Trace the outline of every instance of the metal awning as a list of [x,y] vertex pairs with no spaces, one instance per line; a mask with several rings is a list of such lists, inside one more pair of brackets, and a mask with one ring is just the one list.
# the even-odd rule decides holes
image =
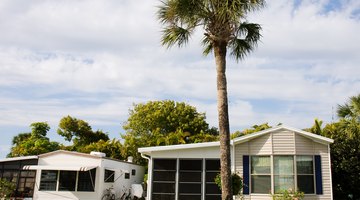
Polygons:
[[88,171],[97,167],[98,166],[78,166],[70,165],[72,166],[66,165],[27,165],[23,167],[23,170],[35,170],[39,169],[44,170],[56,170],[73,171]]

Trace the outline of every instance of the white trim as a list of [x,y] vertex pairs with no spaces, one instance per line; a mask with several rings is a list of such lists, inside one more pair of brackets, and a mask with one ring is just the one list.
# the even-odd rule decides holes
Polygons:
[[88,171],[97,167],[98,166],[66,166],[48,165],[27,165],[23,167],[23,170],[39,170],[37,169],[46,170],[55,170],[72,171]]
[[333,192],[332,177],[332,171],[331,162],[330,147],[330,143],[328,146],[328,158],[329,164],[328,168],[329,168],[330,184],[330,192],[331,200],[333,200]]
[[[272,128],[268,129],[258,132],[250,134],[236,138],[231,141],[230,145],[233,146],[239,143],[244,143],[261,136],[275,131],[282,130],[288,130],[294,132],[294,137],[296,135],[295,134],[299,134],[314,141],[315,142],[323,144],[329,144],[335,142],[333,141],[335,140],[311,133],[298,129],[282,125]],[[216,142],[206,142],[202,143],[184,144],[175,145],[161,146],[146,147],[140,148],[139,147],[138,152],[144,154],[149,155],[153,152],[164,151],[172,151],[186,149],[191,149],[211,147],[215,147],[220,146],[220,142],[218,141]]]
[[271,128],[258,132],[239,137],[234,139],[234,143],[241,143],[246,142],[255,138],[271,132],[277,131],[282,129],[292,131],[310,139],[311,139],[316,142],[324,144],[329,144],[334,142],[334,140],[329,138],[328,138],[318,135],[311,133],[298,129],[290,127],[283,125],[282,125],[272,128]]
[[216,142],[208,142],[200,143],[184,144],[174,145],[162,146],[158,146],[148,147],[138,148],[138,152],[141,153],[149,153],[157,151],[163,151],[176,150],[193,148],[197,148],[210,147],[219,146],[220,144],[220,142],[218,141]]
[[0,159],[0,162],[4,162],[15,161],[25,160],[34,159],[38,159],[38,156],[22,156],[20,157],[16,157],[8,158]]

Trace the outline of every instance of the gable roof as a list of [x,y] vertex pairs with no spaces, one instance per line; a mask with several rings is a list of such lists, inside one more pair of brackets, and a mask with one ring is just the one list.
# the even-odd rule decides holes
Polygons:
[[325,137],[298,129],[291,127],[283,125],[281,125],[279,126],[250,134],[246,135],[233,139],[233,140],[235,144],[249,141],[256,138],[269,133],[272,132],[284,130],[295,132],[295,133],[305,137],[314,141],[322,144],[326,144],[326,145],[334,142],[334,140],[329,138]]
[[[328,144],[333,143],[333,139],[328,138],[298,129],[283,125],[282,125],[272,128],[246,135],[238,137],[232,140],[231,140],[230,144],[232,145],[249,141],[256,138],[272,132],[283,130],[291,131],[303,136],[316,142],[327,145]],[[220,146],[220,142],[218,141],[216,142],[208,142],[200,143],[184,144],[174,145],[162,146],[158,146],[148,147],[138,148],[138,152],[141,153],[147,154],[151,154],[151,152],[167,151],[174,150],[189,149],[202,148]]]

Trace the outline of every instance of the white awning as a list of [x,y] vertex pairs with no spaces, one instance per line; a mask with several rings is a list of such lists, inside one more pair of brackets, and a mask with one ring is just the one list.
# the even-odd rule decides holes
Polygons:
[[35,170],[39,169],[44,170],[56,170],[73,171],[88,171],[97,167],[98,166],[78,166],[70,165],[72,166],[66,165],[67,166],[55,165],[27,165],[23,167],[23,170]]

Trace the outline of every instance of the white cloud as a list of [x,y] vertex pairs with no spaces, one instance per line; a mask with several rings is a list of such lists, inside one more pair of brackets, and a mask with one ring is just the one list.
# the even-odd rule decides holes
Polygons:
[[[85,120],[94,126],[120,127],[133,103],[145,102],[151,100],[172,99],[186,102],[197,107],[200,112],[206,112],[209,124],[217,127],[216,84],[216,74],[212,56],[202,57],[200,42],[203,33],[199,30],[186,48],[180,49],[174,48],[167,50],[160,46],[161,27],[156,18],[156,12],[159,1],[126,0],[122,1],[70,0],[42,1],[4,0],[0,4],[0,111],[0,126],[26,126],[35,121],[48,121],[54,127],[64,115],[71,115]],[[360,3],[356,0],[346,1],[342,6],[335,9],[326,7],[328,0],[304,0],[296,6],[292,0],[268,1],[268,7],[250,16],[249,21],[260,23],[263,28],[263,37],[258,49],[244,61],[237,63],[229,59],[227,72],[228,80],[230,119],[232,131],[265,122],[275,125],[280,122],[301,128],[311,126],[315,117],[330,121],[333,114],[333,107],[346,101],[348,97],[360,93],[360,70],[357,66],[360,62],[359,13]]]

